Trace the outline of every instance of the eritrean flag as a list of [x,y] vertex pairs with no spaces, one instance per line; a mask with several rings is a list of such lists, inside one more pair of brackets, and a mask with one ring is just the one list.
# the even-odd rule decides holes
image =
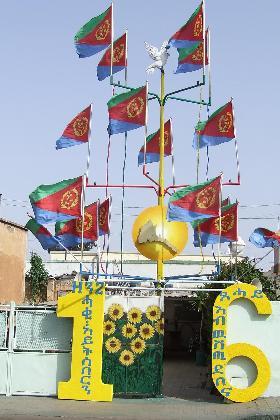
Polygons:
[[269,230],[265,228],[258,228],[253,231],[249,238],[249,241],[257,247],[261,248],[268,247],[277,248],[275,247],[280,247],[280,232],[274,232]]
[[185,187],[176,192],[170,197],[168,205],[167,219],[170,221],[179,221],[190,222],[198,219],[211,218],[220,215],[220,206],[221,184],[221,175],[216,178],[209,180],[209,181],[192,186]]
[[81,203],[82,181],[83,177],[81,176],[76,178],[66,180],[50,185],[41,185],[29,195],[30,200],[34,213],[36,221],[43,224],[47,223],[72,219],[81,216]]
[[86,143],[89,141],[90,131],[90,125],[92,109],[92,106],[90,105],[72,119],[65,129],[62,135],[56,142],[56,150],[66,148],[77,145]]
[[[176,74],[181,73],[185,73],[194,71],[202,69],[204,65],[204,41],[201,41],[198,46],[195,45],[189,48],[178,48],[177,50],[179,54],[178,61],[178,66],[175,72]],[[205,65],[209,65],[208,64],[207,44],[205,40],[206,48]],[[206,41],[207,39],[207,30],[206,32]]]
[[[148,136],[146,140],[146,156],[145,160],[147,164],[148,163],[158,162],[160,158],[160,129],[158,131]],[[164,156],[170,156],[172,153],[172,141],[173,143],[171,119],[170,119],[164,123]],[[145,145],[141,147],[138,157],[138,166],[144,164]]]
[[[127,38],[126,33],[113,42],[113,54],[112,73],[114,74],[118,72],[123,70],[127,65],[127,59],[126,55],[127,51]],[[97,67],[97,75],[99,82],[110,76],[111,72],[111,46],[109,46],[99,63]]]
[[199,42],[203,41],[204,16],[203,13],[203,3],[201,3],[189,19],[169,40],[169,45],[170,45],[176,48],[189,48],[195,46],[197,46]]
[[75,36],[74,38],[76,50],[80,58],[83,58],[91,56],[101,51],[106,48],[111,44],[112,40],[112,6],[110,6],[105,12],[93,18],[82,27]]
[[102,236],[106,234],[109,234],[110,230],[110,197],[105,200],[100,205],[99,203],[98,216],[99,232],[99,236]]
[[36,221],[35,219],[31,218],[27,223],[25,226],[28,230],[32,232],[35,237],[37,238],[41,245],[44,250],[53,249],[54,249],[60,246],[59,245],[57,241],[47,229]]
[[[57,222],[55,228],[56,236],[61,243],[67,248],[74,247],[81,244],[82,234],[82,217],[73,220]],[[84,243],[92,243],[98,239],[98,206],[97,201],[85,207],[84,220]]]
[[226,206],[222,208],[221,217],[216,217],[208,219],[204,221],[199,221],[193,222],[194,234],[194,241],[193,243],[195,247],[204,247],[209,244],[214,244],[228,242],[233,242],[238,240],[237,221],[237,210],[238,206],[236,202],[234,204]]
[[132,90],[112,97],[108,102],[109,121],[108,130],[109,135],[126,132],[132,130],[145,126],[146,122],[147,94],[147,86],[143,86]]
[[231,140],[235,137],[234,120],[233,105],[231,101],[221,107],[212,114],[207,121],[199,122],[195,128],[195,132],[193,142],[193,148],[198,149],[202,148],[206,146],[215,146]]

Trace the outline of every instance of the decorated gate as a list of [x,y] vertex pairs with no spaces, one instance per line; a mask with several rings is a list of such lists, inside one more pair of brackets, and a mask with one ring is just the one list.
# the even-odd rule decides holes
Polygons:
[[[57,395],[58,383],[69,380],[70,374],[73,322],[71,318],[57,318],[55,307],[33,306],[16,306],[12,303],[8,306],[0,306],[0,394],[8,395],[38,395],[53,396]],[[107,296],[105,301],[102,380],[105,384],[110,383],[114,384],[114,396],[157,396],[161,395],[162,369],[163,331],[163,298],[156,296],[126,296],[115,295]]]

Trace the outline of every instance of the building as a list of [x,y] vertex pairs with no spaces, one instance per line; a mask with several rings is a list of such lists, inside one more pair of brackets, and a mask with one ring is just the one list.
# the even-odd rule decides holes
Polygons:
[[11,302],[9,301],[14,301],[18,304],[24,302],[25,288],[25,263],[27,247],[27,229],[19,224],[0,218],[0,304]]

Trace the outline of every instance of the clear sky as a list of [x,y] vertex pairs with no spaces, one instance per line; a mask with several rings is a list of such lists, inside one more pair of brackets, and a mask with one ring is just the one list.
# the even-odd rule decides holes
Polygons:
[[[105,182],[108,114],[106,104],[111,95],[108,79],[99,83],[96,76],[96,66],[103,53],[81,60],[74,51],[73,38],[78,29],[91,18],[101,13],[109,6],[108,2],[81,0],[65,0],[53,1],[23,0],[1,2],[1,15],[1,139],[0,192],[2,196],[0,216],[24,224],[27,220],[26,212],[30,210],[28,194],[41,184],[50,184],[82,174],[85,166],[87,147],[83,145],[64,150],[55,151],[55,142],[71,118],[90,103],[94,103],[92,154],[90,174],[90,181]],[[224,194],[240,201],[240,213],[239,233],[247,243],[250,232],[260,226],[277,230],[277,218],[280,214],[280,203],[277,171],[279,156],[279,137],[277,128],[279,117],[279,22],[280,0],[228,1],[206,0],[206,21],[211,27],[211,54],[213,110],[225,103],[233,96],[241,166],[241,187],[226,187]],[[146,79],[145,68],[151,62],[144,48],[144,41],[159,46],[183,25],[198,5],[196,0],[165,2],[158,0],[133,2],[126,0],[115,0],[115,35],[119,36],[127,29],[129,38],[128,57],[129,65],[128,74],[129,84],[136,87],[144,84]],[[166,107],[166,118],[173,117],[176,176],[178,183],[196,183],[196,157],[192,146],[193,128],[198,118],[199,107],[169,100]],[[226,179],[235,177],[234,142],[210,149],[210,177],[223,171]],[[143,129],[128,133],[127,183],[146,183],[136,162],[138,151],[143,143]],[[172,55],[166,67],[166,91],[186,86],[199,79],[200,73],[174,75],[177,56],[176,48],[171,50]],[[112,137],[110,168],[110,182],[119,183],[122,178],[124,136],[120,134]],[[112,251],[120,248],[120,215],[121,191],[113,191]],[[126,207],[145,207],[156,203],[156,196],[149,192],[127,190],[125,202]],[[125,222],[125,250],[134,250],[130,235],[134,216],[141,210],[127,208]],[[157,131],[159,124],[159,109],[154,100],[149,109],[149,132]],[[245,251],[250,257],[264,255],[265,250],[259,250],[248,243]],[[159,72],[149,77],[152,92],[159,90]],[[88,203],[97,198],[104,199],[104,192],[91,190],[88,194]],[[29,250],[39,250],[36,239],[29,235]],[[166,159],[166,183],[171,182],[170,159]],[[192,231],[190,227],[190,240],[184,252],[197,253],[192,244]],[[200,180],[205,179],[205,154],[203,150]],[[157,175],[157,164],[151,166],[151,173]],[[255,217],[266,217],[270,220],[251,220]],[[199,98],[199,90],[188,97]],[[115,79],[123,81],[123,71]],[[202,110],[202,117],[206,117],[206,110]],[[253,207],[261,204],[269,207]],[[267,264],[273,261],[270,255]]]

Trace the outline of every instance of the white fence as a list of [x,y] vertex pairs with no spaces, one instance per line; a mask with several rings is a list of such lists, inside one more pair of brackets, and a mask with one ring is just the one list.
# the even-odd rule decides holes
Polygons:
[[72,320],[67,318],[57,318],[55,309],[49,309],[37,307],[16,307],[12,303],[11,306],[0,306],[0,370],[2,374],[0,376],[0,394],[11,395],[57,395],[57,383],[60,381],[68,381],[70,374],[70,370],[72,327]]

